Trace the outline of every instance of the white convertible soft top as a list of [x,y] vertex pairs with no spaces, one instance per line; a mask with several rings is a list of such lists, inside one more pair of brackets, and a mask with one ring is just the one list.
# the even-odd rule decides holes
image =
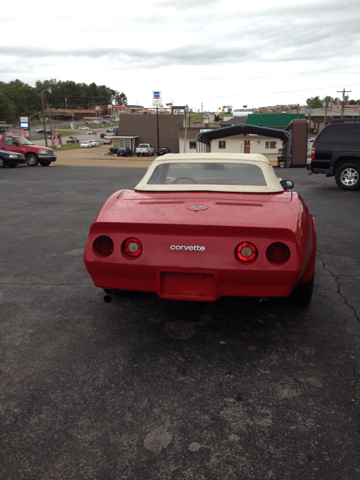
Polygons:
[[184,154],[167,154],[157,158],[152,162],[143,178],[134,189],[138,191],[157,191],[161,192],[190,191],[203,191],[257,193],[279,193],[284,191],[270,163],[265,156],[258,154],[229,154],[207,153],[186,153]]

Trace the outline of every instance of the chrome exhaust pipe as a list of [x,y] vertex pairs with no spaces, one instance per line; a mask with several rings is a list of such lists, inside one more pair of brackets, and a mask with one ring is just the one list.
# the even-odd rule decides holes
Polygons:
[[263,307],[267,307],[269,302],[267,298],[260,298],[259,301],[260,306]]

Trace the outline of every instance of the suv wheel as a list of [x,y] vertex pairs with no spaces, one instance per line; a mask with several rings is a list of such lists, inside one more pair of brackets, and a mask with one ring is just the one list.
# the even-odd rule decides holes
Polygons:
[[335,178],[337,185],[341,188],[345,190],[356,190],[360,189],[360,165],[356,164],[352,164],[348,163],[350,164],[341,165],[336,172]]

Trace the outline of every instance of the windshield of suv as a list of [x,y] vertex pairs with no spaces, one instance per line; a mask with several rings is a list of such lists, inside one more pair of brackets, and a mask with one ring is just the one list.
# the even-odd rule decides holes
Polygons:
[[33,145],[33,143],[22,137],[14,137],[20,144],[25,145]]

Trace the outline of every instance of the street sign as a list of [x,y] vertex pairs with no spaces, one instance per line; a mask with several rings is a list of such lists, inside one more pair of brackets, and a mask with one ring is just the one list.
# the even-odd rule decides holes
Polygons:
[[152,105],[155,106],[161,106],[162,104],[161,91],[152,91]]

